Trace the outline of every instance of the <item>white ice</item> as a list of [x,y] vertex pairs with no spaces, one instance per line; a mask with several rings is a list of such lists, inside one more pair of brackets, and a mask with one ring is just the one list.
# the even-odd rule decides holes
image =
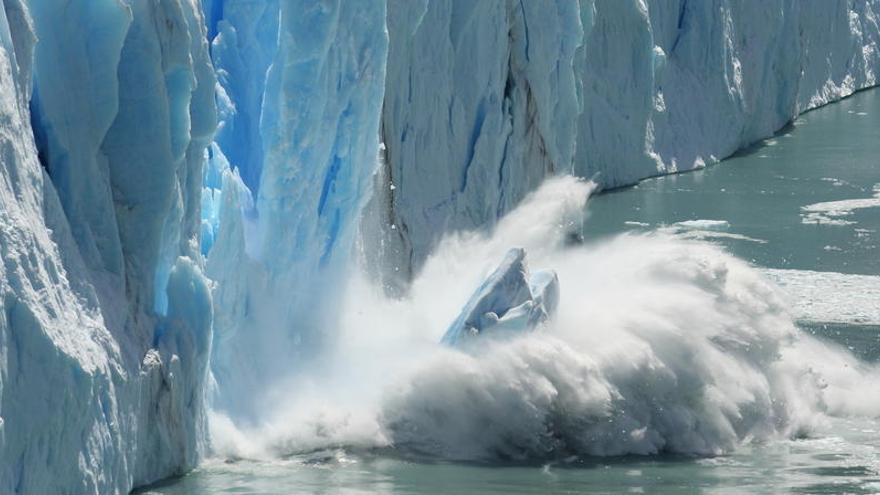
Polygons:
[[857,210],[880,207],[880,184],[876,184],[873,189],[874,196],[869,198],[852,199],[815,203],[801,207],[802,224],[815,224],[840,226],[857,224],[857,222],[847,219]]
[[546,322],[553,314],[558,303],[559,295],[558,277],[552,270],[542,271],[530,275],[526,262],[526,251],[521,248],[513,248],[507,253],[499,266],[479,286],[465,305],[460,314],[450,326],[441,340],[442,344],[459,347],[466,346],[477,337],[514,335],[532,329]]

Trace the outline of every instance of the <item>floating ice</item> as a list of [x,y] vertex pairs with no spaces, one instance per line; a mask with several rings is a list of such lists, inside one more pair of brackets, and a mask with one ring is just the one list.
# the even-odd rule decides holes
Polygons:
[[637,221],[626,221],[625,220],[624,225],[634,227],[650,227],[650,223]]
[[829,225],[840,226],[855,224],[857,222],[845,219],[853,214],[855,210],[880,207],[880,183],[873,187],[874,196],[870,198],[856,199],[851,199],[827,202],[816,203],[801,207],[802,213],[802,223],[807,224]]
[[729,221],[721,220],[713,220],[699,219],[679,222],[657,229],[661,232],[675,236],[683,239],[696,240],[705,240],[710,241],[718,239],[725,239],[765,244],[767,242],[763,240],[727,231],[730,227]]
[[782,288],[787,293],[793,308],[793,313],[798,319],[806,322],[880,325],[880,277],[874,276],[800,270],[764,269],[763,273]]
[[691,220],[678,222],[673,225],[686,229],[699,230],[727,230],[730,226],[729,222],[722,220],[713,220],[699,219],[697,220]]

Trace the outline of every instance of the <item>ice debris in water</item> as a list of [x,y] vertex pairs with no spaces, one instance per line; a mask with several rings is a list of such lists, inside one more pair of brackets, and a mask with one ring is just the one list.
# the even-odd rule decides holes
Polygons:
[[493,334],[514,334],[533,329],[549,319],[557,307],[559,299],[559,286],[557,274],[551,270],[540,271],[530,275],[525,261],[526,251],[521,248],[513,248],[508,251],[503,261],[472,295],[460,314],[449,328],[440,342],[450,346],[461,346],[475,336]]

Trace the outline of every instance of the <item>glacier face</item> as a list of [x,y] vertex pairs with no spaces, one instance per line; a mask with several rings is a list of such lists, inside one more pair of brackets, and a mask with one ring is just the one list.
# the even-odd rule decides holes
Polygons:
[[267,0],[259,2],[244,0],[203,0],[208,26],[208,36],[212,42],[211,55],[220,85],[218,89],[218,106],[221,113],[221,122],[215,138],[216,143],[230,162],[234,163],[244,183],[254,192],[258,190],[263,158],[262,136],[260,122],[267,72],[274,59],[278,49],[279,5],[277,0]]
[[387,151],[374,214],[383,233],[373,244],[394,284],[406,284],[443,232],[491,225],[548,174],[567,172],[595,180],[605,189],[631,184],[645,177],[699,168],[775,132],[800,113],[877,83],[880,3],[872,0],[830,1],[555,0],[551,2],[422,0],[390,0],[388,22],[390,46],[381,136]]
[[[236,416],[253,416],[260,406],[255,400],[265,392],[267,380],[288,376],[303,366],[325,337],[321,330],[333,326],[332,304],[344,288],[345,275],[349,272],[361,208],[368,196],[370,181],[378,162],[379,119],[384,87],[387,46],[384,2],[365,1],[301,1],[268,2],[255,9],[250,2],[216,0],[205,4],[217,26],[211,50],[219,71],[221,123],[213,160],[228,161],[236,172],[225,170],[218,196],[217,233],[208,256],[208,275],[216,282],[215,343],[212,369],[218,385],[217,407]],[[261,34],[261,25],[277,18],[277,41]],[[239,150],[243,142],[260,149]]]
[[216,382],[215,406],[239,418],[252,418],[268,379],[297,372],[326,341],[356,248],[395,286],[404,286],[442,235],[455,230],[491,227],[547,176],[568,172],[614,188],[653,175],[699,168],[777,130],[801,112],[876,83],[879,1],[711,0],[482,0],[95,0],[66,3],[62,16],[55,0],[0,0],[0,291],[0,491],[7,493],[116,493],[193,467],[204,450],[209,360]]
[[189,0],[139,1],[102,0],[69,4],[60,16],[57,2],[47,0],[3,1],[2,71],[3,227],[0,239],[3,255],[0,336],[0,411],[0,491],[7,493],[127,493],[131,488],[192,468],[206,448],[205,395],[213,313],[210,293],[197,251],[204,148],[211,141],[215,127],[214,82],[201,11]]

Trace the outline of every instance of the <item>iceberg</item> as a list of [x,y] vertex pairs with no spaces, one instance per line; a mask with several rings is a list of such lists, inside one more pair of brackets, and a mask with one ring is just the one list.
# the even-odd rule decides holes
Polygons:
[[442,338],[441,343],[455,347],[466,345],[474,337],[492,335],[510,335],[533,329],[550,318],[558,305],[559,297],[559,286],[557,274],[552,271],[540,271],[530,275],[525,262],[526,251],[521,248],[513,248],[508,252],[500,265],[486,279],[470,298],[460,314],[452,324]]

